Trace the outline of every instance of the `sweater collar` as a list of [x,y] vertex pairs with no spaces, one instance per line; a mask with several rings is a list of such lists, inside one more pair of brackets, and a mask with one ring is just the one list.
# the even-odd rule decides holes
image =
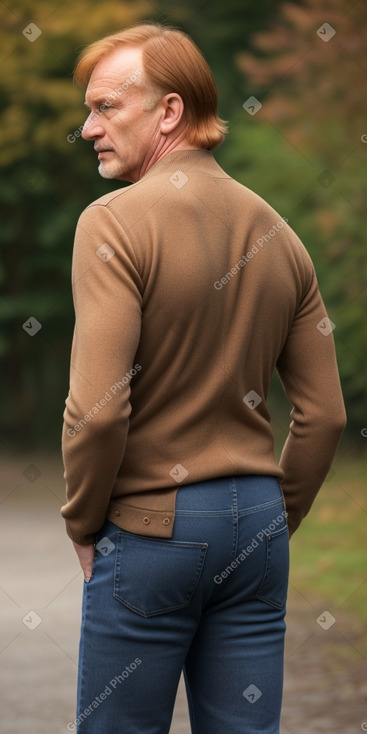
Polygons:
[[156,162],[138,181],[141,182],[146,180],[151,177],[164,172],[174,172],[183,165],[193,168],[197,166],[205,169],[215,174],[215,169],[217,169],[217,175],[227,176],[217,164],[211,151],[203,149],[194,149],[190,150],[184,150],[172,151]]

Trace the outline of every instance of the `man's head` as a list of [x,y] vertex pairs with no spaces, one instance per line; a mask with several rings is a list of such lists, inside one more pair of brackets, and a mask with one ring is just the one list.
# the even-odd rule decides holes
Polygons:
[[91,111],[83,129],[83,138],[95,141],[94,146],[99,155],[101,176],[136,182],[160,158],[173,150],[202,148],[210,150],[220,145],[226,132],[226,126],[217,114],[217,92],[214,78],[202,54],[190,38],[182,32],[154,23],[142,23],[97,41],[86,48],[77,62],[74,78],[79,85],[86,87],[86,103]]

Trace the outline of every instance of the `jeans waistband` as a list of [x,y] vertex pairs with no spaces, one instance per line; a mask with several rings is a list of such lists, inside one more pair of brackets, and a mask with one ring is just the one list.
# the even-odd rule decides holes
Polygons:
[[277,477],[268,475],[238,475],[232,476],[219,477],[179,487],[177,492],[175,514],[188,514],[192,513],[209,514],[213,513],[230,514],[242,511],[253,511],[258,507],[266,505],[279,505],[283,503],[282,491]]

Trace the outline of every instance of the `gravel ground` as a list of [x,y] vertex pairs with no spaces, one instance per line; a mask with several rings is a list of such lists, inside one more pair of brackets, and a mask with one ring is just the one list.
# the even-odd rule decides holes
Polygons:
[[[0,688],[2,696],[0,730],[2,734],[66,734],[66,725],[74,719],[78,637],[79,633],[82,575],[72,547],[65,535],[64,524],[59,515],[64,490],[60,466],[51,459],[19,459],[3,462],[2,511],[1,545],[3,562],[0,576],[1,668]],[[366,649],[365,629],[357,620],[340,610],[329,609],[322,600],[306,598],[299,590],[291,588],[288,606],[285,685],[281,734],[357,734],[367,730],[367,662],[361,651]],[[170,734],[190,734],[184,688],[181,682]]]

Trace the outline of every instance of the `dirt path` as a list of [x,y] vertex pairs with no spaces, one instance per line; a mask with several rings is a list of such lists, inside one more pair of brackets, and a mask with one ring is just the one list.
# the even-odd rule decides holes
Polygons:
[[[64,492],[61,472],[53,460],[21,460],[3,463],[5,481],[2,487],[1,528],[0,616],[1,630],[0,657],[1,679],[1,734],[67,734],[67,724],[74,719],[77,648],[79,631],[82,578],[71,544],[67,541],[59,511]],[[367,729],[367,663],[360,650],[366,650],[365,631],[360,623],[346,614],[328,608],[321,602],[304,598],[299,591],[291,588],[287,619],[286,671],[281,734],[359,734]],[[190,730],[183,686],[179,690],[171,734],[189,734]],[[33,462],[40,473],[29,467]]]

